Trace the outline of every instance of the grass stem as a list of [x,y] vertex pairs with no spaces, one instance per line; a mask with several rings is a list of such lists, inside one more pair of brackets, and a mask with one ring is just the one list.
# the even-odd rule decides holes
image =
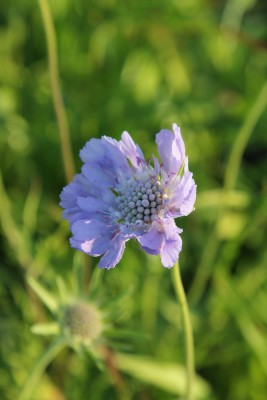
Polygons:
[[72,149],[71,145],[69,128],[61,91],[59,79],[59,73],[57,51],[57,45],[55,31],[49,7],[47,0],[38,0],[42,16],[45,32],[47,44],[49,69],[50,78],[52,95],[53,101],[59,132],[61,147],[64,169],[67,182],[71,181],[73,177],[75,168],[74,165]]

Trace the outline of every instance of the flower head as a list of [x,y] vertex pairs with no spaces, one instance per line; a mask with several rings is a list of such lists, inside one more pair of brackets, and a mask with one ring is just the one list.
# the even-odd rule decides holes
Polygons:
[[60,205],[64,208],[63,217],[69,220],[73,236],[70,240],[71,246],[93,256],[102,256],[99,264],[100,268],[113,268],[120,261],[127,241],[132,238],[137,239],[143,250],[152,255],[160,255],[163,266],[170,268],[177,260],[182,247],[181,231],[174,222],[174,218],[188,215],[193,210],[196,196],[196,186],[191,173],[188,169],[188,160],[185,154],[184,143],[178,126],[174,123],[173,132],[163,129],[156,136],[156,141],[162,164],[153,156],[151,161],[146,161],[140,148],[133,141],[128,132],[123,133],[120,141],[104,136],[100,139],[91,139],[80,152],[80,156],[84,164],[81,173],[76,175],[71,183],[64,188],[61,194],[61,201]]
[[101,319],[101,315],[100,311],[96,308],[94,304],[90,304],[86,302],[79,301],[65,307],[63,316],[62,323],[63,334],[78,342],[85,343],[89,344],[99,337],[103,328]]

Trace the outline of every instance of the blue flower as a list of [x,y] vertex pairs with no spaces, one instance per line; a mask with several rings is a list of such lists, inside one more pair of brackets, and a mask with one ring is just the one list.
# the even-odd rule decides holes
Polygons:
[[178,126],[174,123],[173,132],[163,129],[156,136],[156,141],[162,164],[153,156],[150,161],[146,161],[140,148],[133,141],[129,133],[123,132],[120,142],[104,135],[101,139],[93,139],[89,140],[79,154],[84,164],[81,173],[76,175],[71,183],[62,190],[60,205],[64,208],[63,215],[70,223],[73,236],[70,240],[71,246],[92,256],[102,256],[99,264],[100,268],[113,268],[120,260],[123,254],[126,242],[133,237],[140,243],[142,249],[152,255],[160,255],[163,266],[169,268],[177,261],[183,244],[179,233],[183,231],[176,226],[174,218],[185,216],[193,211],[196,195],[196,187],[192,174],[188,169],[188,159],[185,155],[184,143]]

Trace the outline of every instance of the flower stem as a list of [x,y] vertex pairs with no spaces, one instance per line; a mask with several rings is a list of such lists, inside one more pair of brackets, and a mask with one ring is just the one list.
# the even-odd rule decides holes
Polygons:
[[55,31],[49,7],[47,0],[38,0],[42,16],[45,32],[47,44],[49,69],[50,78],[53,102],[59,131],[62,155],[66,178],[69,183],[72,179],[74,174],[74,164],[71,145],[69,129],[66,113],[64,106],[59,80],[59,76],[57,52],[57,47]]
[[37,361],[32,370],[29,374],[19,395],[18,400],[29,400],[40,378],[49,364],[56,356],[66,344],[66,339],[60,337],[52,343],[46,350],[43,354]]
[[174,286],[178,300],[181,306],[183,324],[184,326],[184,333],[186,349],[186,363],[187,377],[186,396],[186,400],[193,400],[193,394],[192,396],[193,388],[193,383],[195,371],[194,370],[194,349],[192,328],[190,319],[189,308],[187,302],[186,297],[181,279],[180,270],[178,262],[176,262],[172,269],[173,273]]

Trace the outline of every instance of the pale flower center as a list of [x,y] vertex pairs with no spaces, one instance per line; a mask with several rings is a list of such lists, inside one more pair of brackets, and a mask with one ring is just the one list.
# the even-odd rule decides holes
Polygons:
[[118,209],[121,221],[133,225],[139,225],[150,224],[163,207],[164,200],[165,196],[159,182],[139,181],[132,181],[124,187],[124,190],[120,190],[116,199],[118,205]]

